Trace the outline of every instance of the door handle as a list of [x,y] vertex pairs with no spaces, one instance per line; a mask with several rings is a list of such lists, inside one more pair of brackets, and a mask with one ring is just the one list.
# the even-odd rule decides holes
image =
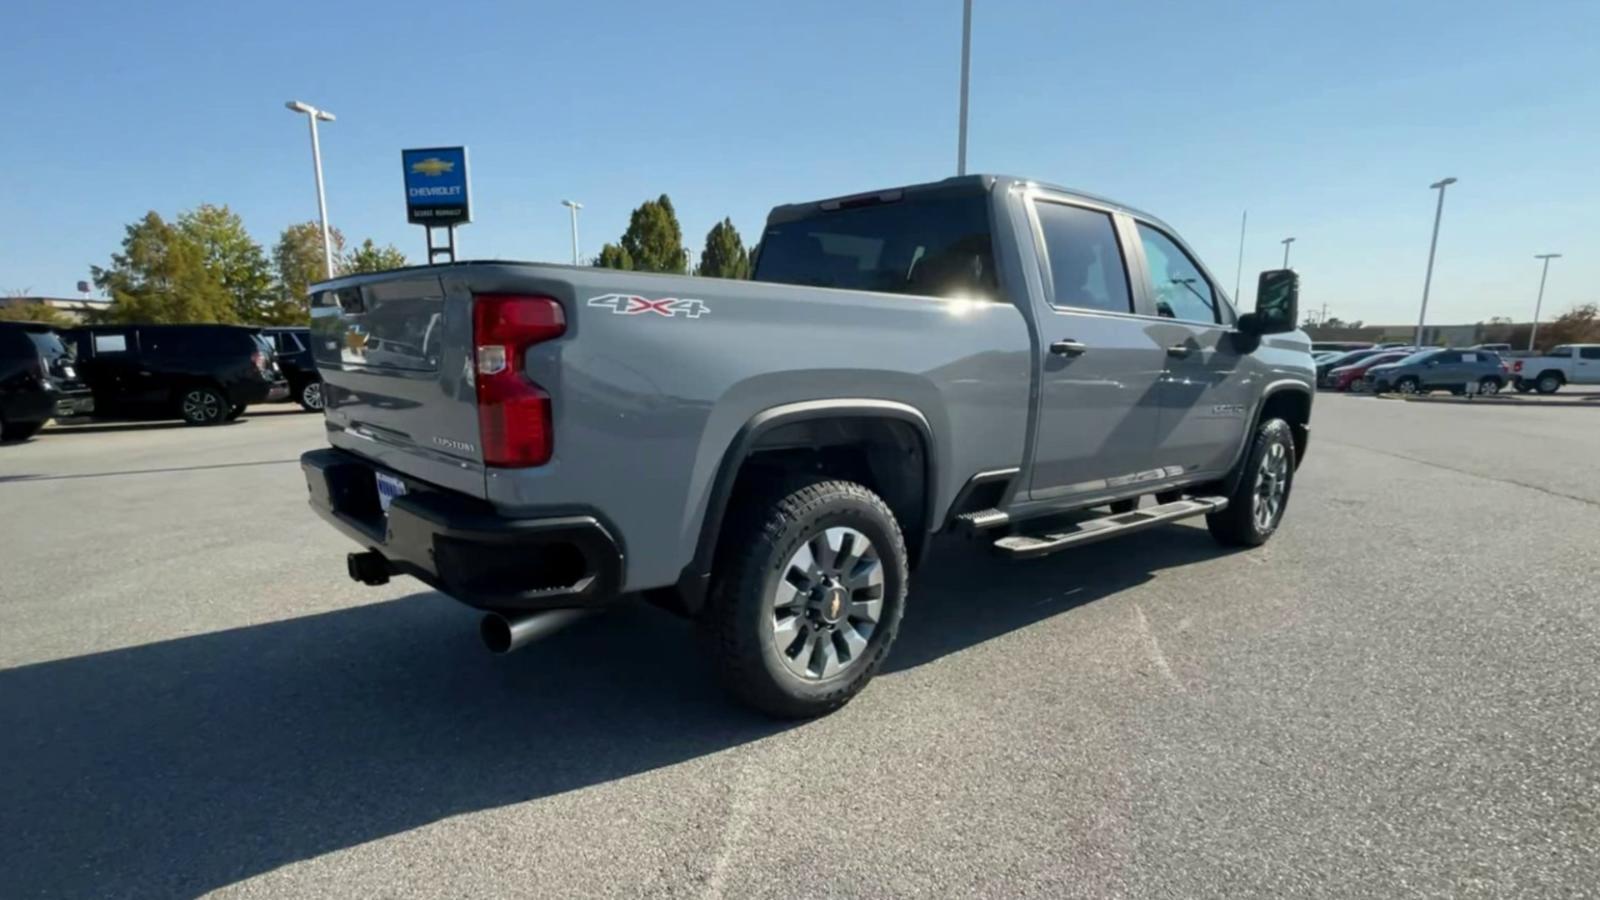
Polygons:
[[1184,344],[1170,345],[1166,351],[1167,355],[1171,357],[1182,358],[1186,358],[1192,354],[1193,350],[1192,346]]
[[1049,347],[1051,353],[1056,355],[1076,357],[1086,352],[1087,348],[1083,343],[1073,340],[1067,339],[1053,342]]

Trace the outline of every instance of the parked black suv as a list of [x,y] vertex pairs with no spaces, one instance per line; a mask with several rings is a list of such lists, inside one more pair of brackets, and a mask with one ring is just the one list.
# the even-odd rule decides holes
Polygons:
[[212,425],[237,418],[248,405],[286,398],[289,387],[277,370],[271,343],[254,328],[207,324],[203,325],[123,325],[88,326],[68,331],[75,343],[79,374],[93,391],[97,415],[133,418],[180,418],[192,425]]
[[0,322],[0,440],[23,440],[37,433],[50,418],[86,414],[94,410],[94,399],[87,387],[78,381],[71,350],[52,327],[43,324]]
[[277,354],[277,363],[289,384],[291,398],[308,411],[320,412],[323,408],[322,391],[322,379],[315,365],[311,348],[311,338],[308,326],[263,327],[262,334],[273,344]]

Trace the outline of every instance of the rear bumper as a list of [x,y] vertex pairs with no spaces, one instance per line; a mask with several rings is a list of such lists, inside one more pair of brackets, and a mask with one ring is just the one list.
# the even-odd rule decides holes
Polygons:
[[394,499],[386,516],[380,509],[373,472],[380,468],[355,455],[335,448],[307,452],[300,458],[314,511],[348,537],[384,557],[393,573],[410,575],[470,606],[496,610],[536,610],[599,607],[616,598],[622,583],[623,555],[615,539],[595,517],[582,515],[513,519],[500,516],[482,501],[406,478],[408,493]]

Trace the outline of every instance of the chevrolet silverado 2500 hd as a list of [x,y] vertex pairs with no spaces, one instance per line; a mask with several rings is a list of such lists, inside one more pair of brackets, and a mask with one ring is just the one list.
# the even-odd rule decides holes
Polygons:
[[[773,209],[750,282],[542,264],[471,261],[342,278],[313,286],[312,332],[330,446],[303,456],[312,507],[365,550],[349,555],[350,576],[370,584],[408,573],[485,613],[483,639],[500,652],[627,593],[643,593],[704,623],[722,680],[742,700],[778,716],[812,716],[838,708],[863,687],[889,651],[906,606],[908,576],[939,531],[967,531],[1007,557],[1028,558],[1202,514],[1221,543],[1259,545],[1279,526],[1307,440],[1314,382],[1308,337],[1296,330],[1297,280],[1291,271],[1262,272],[1255,311],[1240,314],[1195,254],[1161,220],[1107,200],[1012,177],[972,176]],[[1043,517],[1110,506],[1110,514],[1039,528]]]

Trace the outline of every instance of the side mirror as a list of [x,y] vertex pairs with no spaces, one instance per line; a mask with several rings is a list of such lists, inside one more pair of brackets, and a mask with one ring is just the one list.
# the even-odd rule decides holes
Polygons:
[[1281,269],[1264,271],[1259,276],[1255,311],[1240,316],[1239,329],[1249,334],[1260,335],[1292,332],[1298,327],[1298,276],[1293,270]]

